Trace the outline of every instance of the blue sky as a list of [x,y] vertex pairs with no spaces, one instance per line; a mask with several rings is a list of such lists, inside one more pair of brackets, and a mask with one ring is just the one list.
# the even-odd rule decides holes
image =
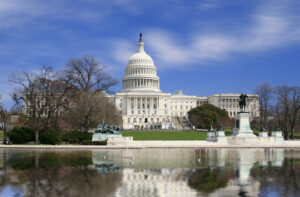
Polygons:
[[121,88],[121,79],[130,56],[136,51],[139,32],[143,32],[145,45],[145,49],[152,57],[158,70],[158,74],[161,79],[161,90],[173,93],[179,89],[190,95],[207,96],[217,93],[252,93],[254,88],[262,82],[267,82],[273,85],[299,85],[300,57],[300,0],[294,0],[195,0],[183,1],[177,0],[112,0],[108,1],[94,0],[54,0],[50,1],[36,0],[0,0],[0,89],[6,103],[10,103],[9,93],[13,87],[8,82],[9,73],[25,70],[33,72],[43,65],[52,65],[58,70],[63,68],[68,59],[85,55],[94,55],[120,83],[113,89],[118,92]]

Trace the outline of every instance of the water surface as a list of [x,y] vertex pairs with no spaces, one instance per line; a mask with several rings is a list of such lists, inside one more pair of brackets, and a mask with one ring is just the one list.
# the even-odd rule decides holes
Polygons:
[[95,150],[32,150],[10,149],[0,149],[0,196],[92,196],[99,196],[103,197],[110,196],[131,196],[135,197],[147,196],[151,197],[174,196],[300,196],[300,149],[272,149],[268,148],[252,149],[214,149],[210,148],[196,149],[173,149],[149,149]]

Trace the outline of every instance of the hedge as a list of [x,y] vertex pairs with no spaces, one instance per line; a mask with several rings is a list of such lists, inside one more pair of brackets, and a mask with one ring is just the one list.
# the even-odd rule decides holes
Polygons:
[[84,145],[107,145],[107,140],[105,141],[97,141],[85,140],[81,143]]
[[60,143],[61,141],[61,139],[58,131],[54,130],[41,130],[43,131],[39,132],[39,140],[41,144],[48,144],[55,145]]
[[66,142],[67,143],[76,144],[80,144],[84,141],[88,141],[93,139],[92,138],[93,133],[79,131],[77,130],[73,130],[71,131],[66,131],[62,132],[62,141]]
[[16,144],[24,144],[29,142],[33,142],[35,138],[34,131],[33,129],[26,127],[14,127],[11,131],[7,133],[8,137],[11,142],[11,143]]

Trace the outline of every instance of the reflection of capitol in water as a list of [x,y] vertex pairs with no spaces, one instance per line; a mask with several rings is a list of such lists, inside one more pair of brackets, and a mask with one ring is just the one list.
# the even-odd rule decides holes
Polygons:
[[[284,159],[284,149],[211,149],[147,149],[117,150],[113,151],[93,150],[93,163],[96,165],[105,162],[110,162],[119,166],[122,173],[122,178],[121,183],[114,196],[215,196],[258,196],[260,192],[260,183],[250,176],[250,171],[256,166],[264,167],[270,165],[274,167],[280,167]],[[209,177],[215,178],[211,181]]]
[[197,193],[198,192],[188,186],[187,182],[187,178],[189,178],[185,176],[186,170],[180,168],[176,169],[169,169],[165,168],[161,169],[159,168],[155,169],[125,168],[123,171],[122,184],[118,190],[116,191],[115,196],[133,196],[131,197],[150,196],[196,196]]

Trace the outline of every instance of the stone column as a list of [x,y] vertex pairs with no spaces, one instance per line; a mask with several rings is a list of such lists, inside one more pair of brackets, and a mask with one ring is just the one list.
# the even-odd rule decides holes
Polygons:
[[150,100],[150,114],[152,118],[153,110],[153,97],[151,97]]

